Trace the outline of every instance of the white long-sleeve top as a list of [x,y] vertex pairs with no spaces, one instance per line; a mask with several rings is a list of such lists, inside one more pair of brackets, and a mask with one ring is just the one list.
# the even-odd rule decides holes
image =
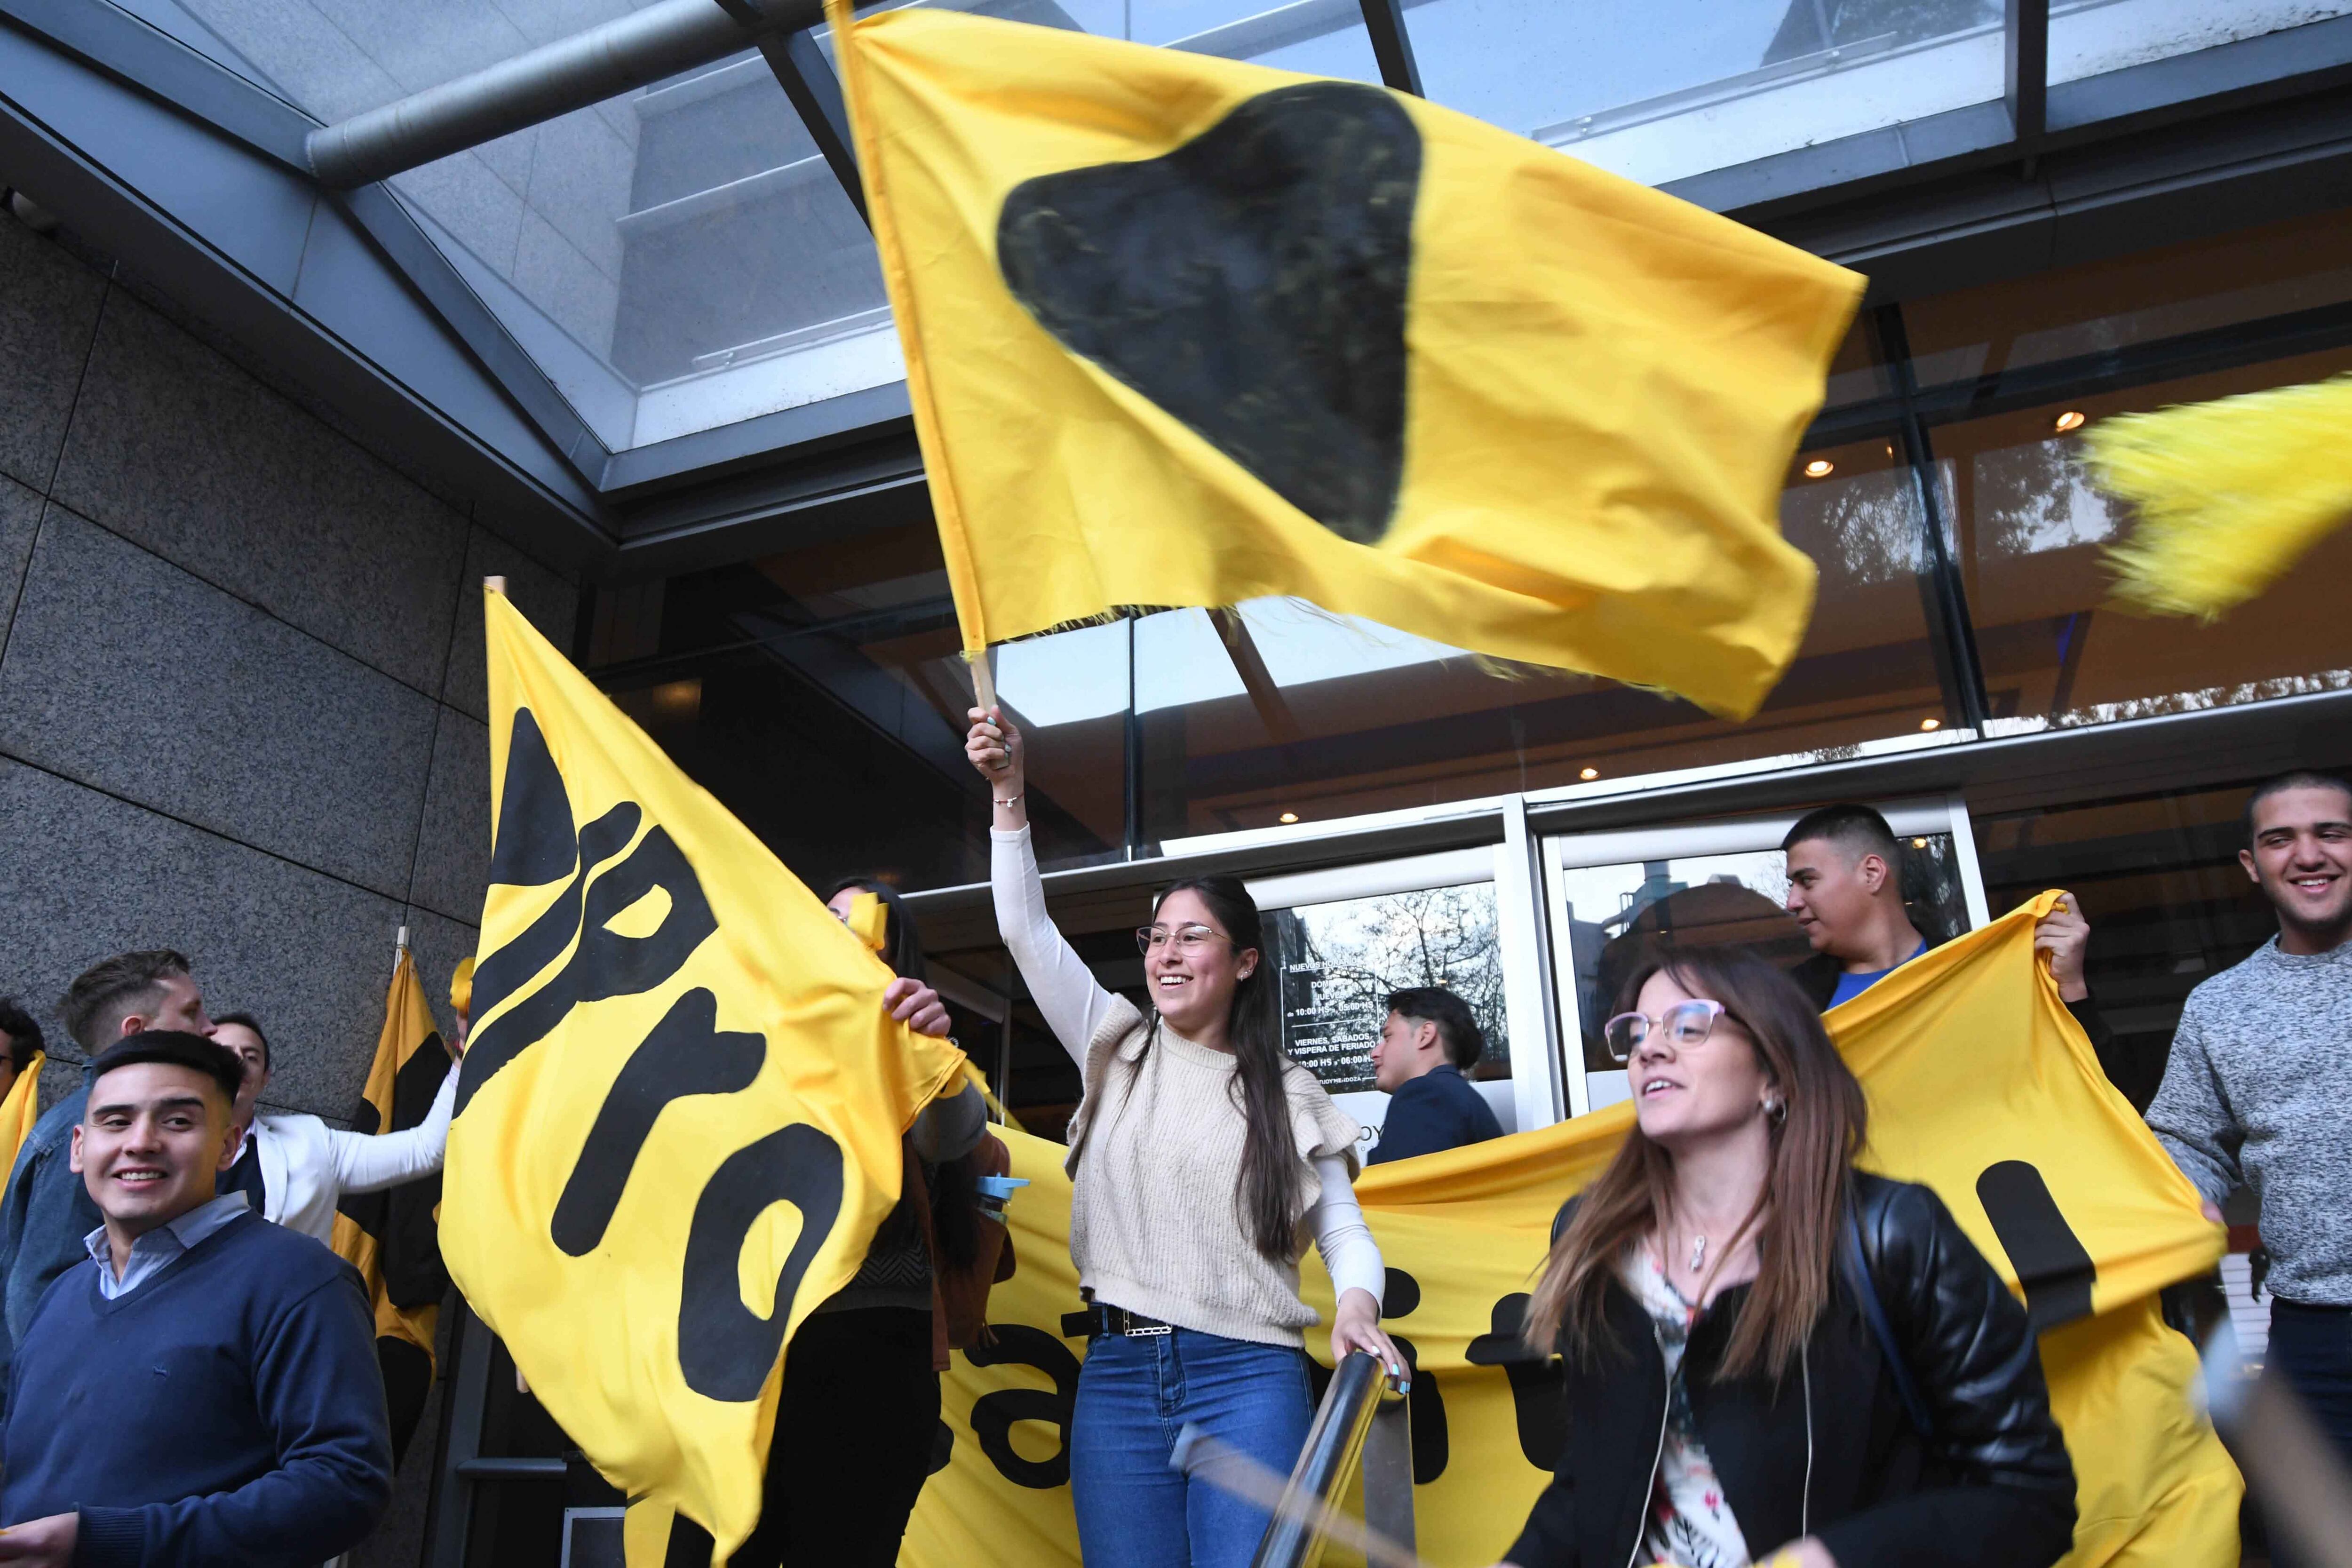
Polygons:
[[337,1204],[342,1194],[377,1191],[437,1172],[442,1166],[459,1073],[453,1068],[446,1076],[424,1121],[404,1131],[371,1135],[331,1129],[318,1116],[299,1113],[264,1113],[254,1116],[252,1152],[244,1157],[259,1156],[265,1194],[264,1218],[331,1243]]
[[[1162,1025],[1155,1035],[1132,1004],[1101,985],[1048,918],[1029,832],[992,830],[992,879],[1000,931],[1049,1027],[1082,1069],[1086,1098],[1072,1123],[1073,1255],[1091,1298],[1185,1327],[1260,1342],[1295,1343],[1316,1315],[1297,1300],[1295,1259],[1286,1273],[1255,1253],[1233,1201],[1244,1118],[1223,1089],[1234,1058],[1195,1044]],[[1358,1288],[1381,1300],[1384,1265],[1350,1186],[1356,1130],[1305,1069],[1293,1066],[1286,1077],[1307,1202],[1300,1223],[1310,1229],[1337,1293]]]

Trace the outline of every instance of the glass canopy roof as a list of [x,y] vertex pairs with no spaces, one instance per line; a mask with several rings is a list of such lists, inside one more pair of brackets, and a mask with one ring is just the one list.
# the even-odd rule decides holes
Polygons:
[[[426,234],[610,452],[627,450],[904,380],[904,369],[868,230],[761,54],[749,50],[397,175],[389,184]],[[1401,0],[1407,37],[1429,97],[1631,178],[1656,184],[2002,99],[2003,0]],[[633,0],[116,0],[119,4],[320,120],[334,122],[597,26],[637,7]],[[1381,79],[1359,0],[916,0],[1325,76]],[[2352,13],[2352,0],[2052,0],[2049,76],[2055,85]]]

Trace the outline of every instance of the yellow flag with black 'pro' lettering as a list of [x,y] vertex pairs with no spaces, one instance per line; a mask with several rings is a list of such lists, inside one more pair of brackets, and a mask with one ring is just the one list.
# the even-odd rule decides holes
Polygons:
[[961,1052],[889,1020],[881,1001],[893,974],[773,857],[493,592],[487,595],[494,841],[472,996],[474,1024],[461,1071],[445,1172],[442,1253],[468,1301],[507,1343],[533,1393],[603,1474],[633,1500],[625,1535],[636,1568],[693,1557],[722,1564],[755,1524],[786,1345],[801,1320],[849,1280],[899,1192],[901,1135],[925,1102],[961,1076]]
[[1752,230],[1459,113],[1384,89],[919,6],[849,22],[847,0],[830,0],[869,209],[908,364],[909,395],[967,652],[1126,605],[1215,606],[1283,595],[1488,655],[1667,689],[1735,718],[1752,713],[1796,652],[1811,610],[1815,568],[1779,535],[1776,503],[1794,447],[1823,396],[1825,367],[1860,299],[1863,279]]

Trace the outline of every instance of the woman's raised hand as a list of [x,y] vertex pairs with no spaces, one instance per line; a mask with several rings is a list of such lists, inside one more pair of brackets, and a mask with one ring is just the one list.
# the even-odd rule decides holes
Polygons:
[[967,757],[991,785],[993,797],[1000,802],[1017,801],[1024,790],[1024,743],[1018,729],[1003,716],[1001,708],[969,710],[972,722],[966,740]]

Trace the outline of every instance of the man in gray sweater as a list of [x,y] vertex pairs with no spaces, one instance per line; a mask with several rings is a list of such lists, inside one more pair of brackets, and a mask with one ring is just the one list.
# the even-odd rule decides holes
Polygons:
[[2260,1201],[2260,1229],[2271,1259],[2272,1318],[2268,1360],[2284,1373],[2352,1463],[2352,1141],[2346,1129],[2352,1124],[2352,784],[2328,774],[2297,772],[2273,778],[2256,788],[2246,807],[2247,847],[2239,860],[2275,908],[2280,933],[2240,963],[2200,984],[2189,996],[2148,1122],[2181,1170],[2204,1195],[2209,1217],[2220,1221],[2219,1203],[2238,1184],[2251,1184]]

